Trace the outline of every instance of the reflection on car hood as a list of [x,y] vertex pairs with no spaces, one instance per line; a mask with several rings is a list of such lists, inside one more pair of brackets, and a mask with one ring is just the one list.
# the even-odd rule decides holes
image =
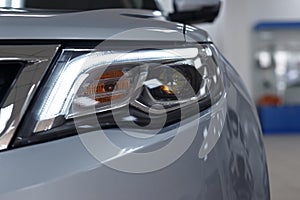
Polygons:
[[[182,41],[186,40],[183,34],[183,25],[178,23],[169,22],[162,17],[156,15],[157,11],[129,9],[107,9],[105,10],[99,10],[76,12],[59,13],[49,12],[8,12],[0,11],[0,40],[28,40],[32,39],[39,40],[61,40],[65,39],[88,40],[103,40],[114,36],[114,39],[123,39],[124,34],[118,35],[114,35],[127,31],[131,31],[135,29],[139,29],[139,32],[133,31],[132,37],[127,36],[131,34],[126,34],[126,40],[141,40]],[[200,37],[198,36],[198,40],[207,41],[208,37],[205,31],[200,31]]]

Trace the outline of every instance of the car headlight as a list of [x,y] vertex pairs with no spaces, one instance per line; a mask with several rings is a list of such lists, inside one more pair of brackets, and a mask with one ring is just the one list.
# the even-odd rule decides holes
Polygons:
[[[29,142],[35,140],[31,138],[42,136],[52,139],[58,137],[62,137],[72,126],[72,119],[77,118],[88,121],[89,114],[99,114],[100,121],[107,118],[104,124],[109,127],[115,125],[110,115],[111,111],[118,111],[122,113],[124,106],[135,111],[126,113],[126,115],[135,115],[135,119],[144,118],[149,114],[159,116],[166,113],[173,113],[181,109],[187,108],[192,104],[200,105],[197,113],[188,112],[190,116],[196,114],[200,111],[208,108],[220,98],[224,91],[222,68],[219,64],[214,47],[210,44],[203,44],[193,43],[181,45],[169,43],[156,45],[134,46],[111,47],[107,49],[73,49],[64,48],[54,65],[51,74],[38,94],[38,101],[32,110],[32,118],[24,120],[30,125],[26,127],[27,135],[19,136],[19,141],[30,138]],[[182,119],[177,115],[173,115],[166,120],[166,126]]]

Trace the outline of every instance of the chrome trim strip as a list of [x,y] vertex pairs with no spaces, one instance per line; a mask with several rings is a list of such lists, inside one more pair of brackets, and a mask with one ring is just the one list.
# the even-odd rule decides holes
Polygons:
[[3,124],[0,128],[0,150],[7,149],[10,142],[13,137],[18,126],[31,100],[49,65],[56,53],[60,46],[61,45],[55,45],[0,45],[0,61],[26,61],[26,65],[18,77],[13,87],[10,91],[8,96],[5,100],[0,110],[0,120]]
[[42,59],[30,58],[19,58],[7,57],[3,57],[5,58],[0,57],[0,62],[3,61],[25,61],[29,64],[34,64],[40,62],[44,62],[48,60],[49,59],[40,60]]

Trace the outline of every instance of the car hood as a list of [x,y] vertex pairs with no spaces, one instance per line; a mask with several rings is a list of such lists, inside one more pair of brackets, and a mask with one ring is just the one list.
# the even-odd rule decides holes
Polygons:
[[[0,12],[0,40],[104,40],[108,38],[126,40],[138,40],[185,41],[187,32],[196,30],[195,28],[183,28],[183,24],[170,22],[161,16],[158,16],[159,12],[155,11],[131,9],[107,9],[105,10],[82,11],[80,12],[57,13],[45,12]],[[204,41],[209,40],[207,33],[201,30],[197,30],[197,40]]]

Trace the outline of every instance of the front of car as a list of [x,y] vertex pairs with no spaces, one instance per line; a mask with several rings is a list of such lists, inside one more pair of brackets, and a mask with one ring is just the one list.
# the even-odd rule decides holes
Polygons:
[[[1,199],[176,199],[269,199],[269,185],[266,161],[259,123],[254,105],[238,75],[216,48],[206,32],[181,22],[170,22],[158,11],[135,9],[107,9],[75,12],[40,11],[2,9],[0,16],[0,39],[0,86],[1,127],[0,177],[4,180],[0,188]],[[203,16],[197,12],[192,13],[184,11],[184,15],[174,14],[168,18],[178,21]]]

